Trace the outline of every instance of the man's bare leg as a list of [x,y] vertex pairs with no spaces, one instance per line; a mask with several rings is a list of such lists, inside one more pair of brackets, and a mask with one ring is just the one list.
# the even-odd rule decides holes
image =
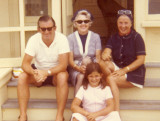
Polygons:
[[[30,76],[24,72],[22,73],[21,73],[18,79],[18,85],[17,90],[18,100],[20,111],[20,116],[19,121],[25,121],[27,118],[27,107],[30,95],[29,88],[29,84],[32,83],[36,83],[33,77],[31,76]],[[36,85],[38,85],[37,83]],[[40,83],[39,85],[41,85]]]
[[57,73],[56,82],[56,98],[58,105],[57,113],[56,117],[56,121],[63,121],[63,115],[67,100],[68,96],[69,89],[68,86],[68,73],[66,72],[62,72],[58,74]]
[[19,121],[25,121],[27,118],[27,106],[30,94],[29,93],[29,83],[26,81],[30,78],[29,77],[26,73],[23,73],[19,76],[18,81],[18,85],[17,90],[18,96],[18,100],[20,111],[20,117]]

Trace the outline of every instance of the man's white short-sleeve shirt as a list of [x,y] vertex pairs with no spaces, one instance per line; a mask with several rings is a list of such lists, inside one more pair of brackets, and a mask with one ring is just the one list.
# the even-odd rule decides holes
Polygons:
[[35,65],[37,69],[44,69],[46,70],[56,66],[57,64],[58,66],[58,57],[61,53],[62,54],[66,53],[70,51],[68,41],[65,35],[62,34],[58,32],[55,32],[55,36],[54,40],[50,46],[48,48],[46,45],[42,40],[42,38],[41,33],[38,33],[32,36],[28,41],[25,51],[25,53],[29,55],[34,57],[35,61]]

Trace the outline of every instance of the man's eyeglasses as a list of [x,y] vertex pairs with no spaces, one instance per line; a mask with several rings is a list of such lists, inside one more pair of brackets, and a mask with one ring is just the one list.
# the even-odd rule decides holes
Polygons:
[[119,10],[118,13],[118,15],[124,15],[122,14],[127,15],[132,15],[132,12],[129,10]]
[[53,27],[43,28],[39,27],[44,33],[47,29],[47,31],[51,31]]
[[76,22],[79,24],[85,23],[86,24],[90,22],[90,20],[77,20]]

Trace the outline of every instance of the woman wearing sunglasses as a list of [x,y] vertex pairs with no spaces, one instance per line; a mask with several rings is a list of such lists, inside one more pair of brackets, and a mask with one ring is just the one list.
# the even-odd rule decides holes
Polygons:
[[[117,19],[117,23],[118,31],[115,35],[111,36],[107,43],[106,47],[102,54],[102,58],[105,62],[106,66],[112,67],[111,68],[110,74],[108,74],[106,81],[110,84],[113,95],[115,99],[116,105],[116,110],[119,110],[119,92],[118,87],[123,88],[127,88],[136,87],[143,88],[145,76],[145,70],[146,70],[144,65],[146,52],[145,51],[145,45],[143,40],[140,34],[134,30],[132,25],[133,23],[132,12],[129,10],[119,10],[118,12]],[[107,69],[104,65],[101,67],[104,67],[103,70],[107,70]]]
[[90,12],[84,9],[77,11],[72,18],[72,21],[76,31],[68,36],[69,43],[71,52],[70,51],[69,58],[69,79],[71,82],[75,87],[75,95],[82,83],[83,77],[84,79],[84,74],[86,69],[86,65],[92,61],[99,62],[100,58],[101,50],[101,40],[99,35],[98,34],[91,31],[89,29],[92,23],[93,19],[93,17]]

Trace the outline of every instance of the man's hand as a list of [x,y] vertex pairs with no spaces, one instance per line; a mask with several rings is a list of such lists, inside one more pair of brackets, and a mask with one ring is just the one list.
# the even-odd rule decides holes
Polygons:
[[48,75],[47,71],[45,70],[41,70],[35,69],[34,72],[34,78],[35,78],[37,82],[44,82],[46,79]]

